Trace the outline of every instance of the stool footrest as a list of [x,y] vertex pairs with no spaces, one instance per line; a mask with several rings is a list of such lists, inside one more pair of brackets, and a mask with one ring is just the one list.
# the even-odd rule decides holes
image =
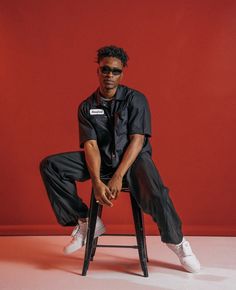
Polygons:
[[133,245],[96,245],[96,247],[110,247],[125,248],[132,248],[136,249],[139,247],[136,245],[131,246]]
[[117,234],[111,234],[107,233],[109,234],[105,233],[100,236],[132,236],[136,237],[136,234],[127,234],[129,233],[125,234],[127,233]]

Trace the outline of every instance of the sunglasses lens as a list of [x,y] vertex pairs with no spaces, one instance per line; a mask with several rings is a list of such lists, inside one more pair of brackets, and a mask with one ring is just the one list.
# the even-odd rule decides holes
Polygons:
[[122,72],[122,70],[117,68],[111,68],[108,66],[104,66],[100,67],[100,69],[103,74],[109,74],[111,71],[113,75],[120,75]]
[[120,75],[122,71],[123,70],[117,69],[113,69],[113,75]]
[[109,74],[111,70],[108,66],[104,66],[102,67],[101,68],[101,72],[104,74]]

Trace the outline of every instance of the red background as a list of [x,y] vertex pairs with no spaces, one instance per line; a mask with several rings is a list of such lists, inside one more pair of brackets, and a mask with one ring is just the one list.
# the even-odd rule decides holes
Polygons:
[[[235,148],[236,40],[236,2],[232,0],[178,1],[171,0],[125,1],[96,1],[20,0],[16,1],[0,0],[0,42],[1,144],[1,179],[0,230],[2,234],[63,233],[71,231],[58,225],[51,209],[39,172],[39,162],[45,156],[61,152],[79,150],[77,115],[78,104],[98,87],[95,59],[97,49],[102,46],[112,44],[124,47],[131,59],[123,80],[124,84],[142,91],[148,98],[151,106],[153,135],[152,140],[154,160],[166,185],[170,188],[170,194],[177,210],[183,221],[185,234],[204,235],[232,235],[236,234],[235,191]],[[121,227],[131,230],[130,204],[124,193],[112,209],[104,210],[104,221],[114,233]],[[90,191],[90,182],[83,184],[77,183],[82,197],[87,201]],[[147,233],[157,234],[156,226],[150,217],[146,216]]]

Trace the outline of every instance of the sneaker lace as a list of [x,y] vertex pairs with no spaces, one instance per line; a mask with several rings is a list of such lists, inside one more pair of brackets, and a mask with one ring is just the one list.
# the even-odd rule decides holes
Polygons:
[[71,236],[74,238],[78,235],[80,229],[80,225],[78,224],[74,229],[72,232]]
[[184,242],[179,246],[177,248],[178,254],[183,257],[189,256],[193,255],[190,245],[186,240],[185,242]]

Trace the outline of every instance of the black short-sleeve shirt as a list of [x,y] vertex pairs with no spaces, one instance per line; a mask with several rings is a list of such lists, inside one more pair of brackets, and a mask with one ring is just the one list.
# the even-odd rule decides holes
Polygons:
[[140,134],[145,135],[145,141],[141,152],[145,152],[147,151],[151,154],[152,149],[148,139],[151,135],[151,122],[150,109],[146,97],[140,92],[123,85],[119,85],[111,103],[102,99],[99,92],[99,88],[89,97],[80,104],[78,110],[79,129],[80,143],[80,147],[83,148],[85,142],[89,140],[96,140],[100,151],[102,166],[116,168],[119,164],[126,149],[129,143],[129,135],[136,134]]

